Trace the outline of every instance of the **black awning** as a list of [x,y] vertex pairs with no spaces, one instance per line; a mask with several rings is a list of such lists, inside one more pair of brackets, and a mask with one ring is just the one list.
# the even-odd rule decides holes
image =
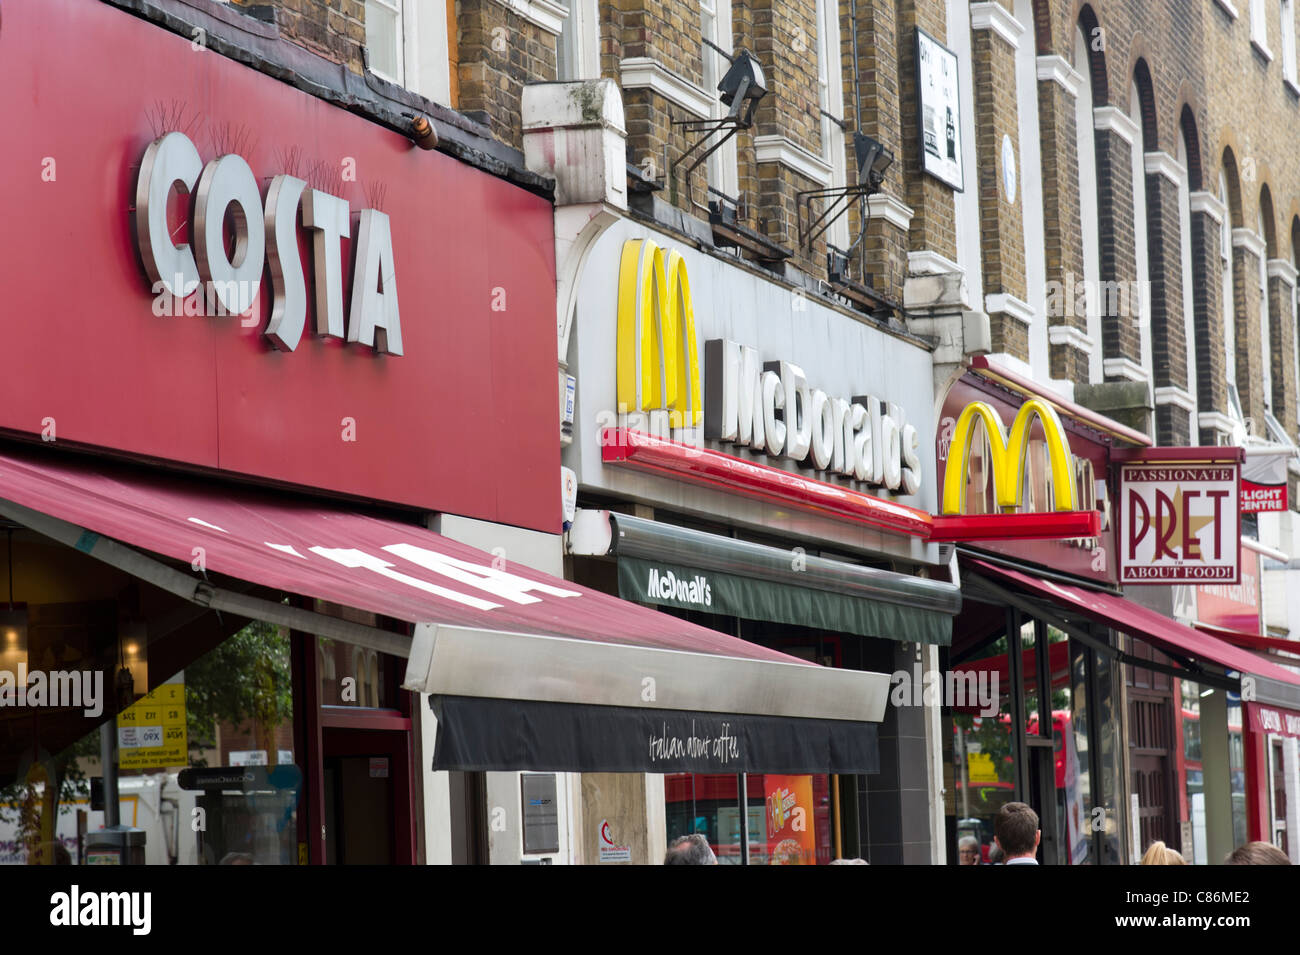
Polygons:
[[697,773],[821,773],[866,774],[879,772],[878,727],[873,723],[640,708],[431,695],[430,702],[438,721],[433,770],[493,771]]

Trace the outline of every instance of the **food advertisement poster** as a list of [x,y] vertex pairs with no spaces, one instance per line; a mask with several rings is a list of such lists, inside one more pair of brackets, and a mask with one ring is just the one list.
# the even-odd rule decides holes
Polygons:
[[816,861],[816,848],[814,826],[812,776],[766,775],[765,780],[766,818],[767,838],[771,853],[771,865],[813,865]]

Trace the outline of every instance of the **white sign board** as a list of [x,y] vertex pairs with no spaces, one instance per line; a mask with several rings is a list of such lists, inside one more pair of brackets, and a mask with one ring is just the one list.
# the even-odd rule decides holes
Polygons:
[[1240,491],[1240,464],[1194,464],[1149,462],[1121,466],[1120,581],[1127,584],[1239,583]]
[[962,162],[961,121],[958,81],[958,61],[956,55],[922,30],[917,29],[917,72],[923,164],[924,170],[959,191],[964,190]]

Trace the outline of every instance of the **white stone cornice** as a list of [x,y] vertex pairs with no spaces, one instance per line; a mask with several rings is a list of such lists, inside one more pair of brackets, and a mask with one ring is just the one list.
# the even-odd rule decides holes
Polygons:
[[1225,435],[1232,435],[1236,429],[1232,418],[1221,412],[1212,411],[1208,412],[1199,412],[1198,417],[1198,428],[1209,429]]
[[1109,131],[1117,134],[1131,145],[1139,141],[1140,137],[1140,128],[1126,113],[1116,107],[1110,106],[1094,108],[1094,128],[1099,131]]
[[1214,194],[1207,191],[1197,191],[1189,193],[1189,202],[1191,214],[1205,213],[1221,225],[1227,217],[1227,208]]
[[1094,343],[1084,330],[1068,325],[1053,325],[1048,327],[1048,344],[1070,346],[1090,355],[1094,349]]
[[1027,302],[1007,293],[996,293],[985,296],[985,311],[990,314],[1005,313],[1027,326],[1032,323],[1034,316],[1034,310]]
[[1187,177],[1186,168],[1167,152],[1158,151],[1144,153],[1144,169],[1147,175],[1160,175],[1176,186]]
[[709,118],[714,100],[708,93],[688,80],[670,71],[657,61],[646,57],[623,59],[620,64],[620,84],[624,90],[648,88],[699,118]]
[[1042,81],[1048,81],[1058,83],[1071,97],[1077,97],[1079,91],[1084,80],[1083,76],[1064,58],[1059,55],[1039,55],[1036,60],[1037,68],[1037,80]]
[[1297,268],[1285,259],[1269,259],[1266,264],[1267,268],[1267,277],[1272,278],[1277,278],[1294,288],[1297,281]]
[[1250,229],[1240,227],[1232,229],[1232,244],[1234,248],[1240,248],[1253,254],[1258,258],[1263,258],[1266,250],[1266,243],[1264,238],[1258,233]]
[[970,4],[971,26],[973,30],[991,30],[1005,40],[1013,49],[1018,48],[1020,37],[1025,33],[1025,27],[1009,10],[1000,3],[990,0],[986,2],[974,2]]
[[776,135],[767,135],[754,137],[755,156],[758,163],[777,163],[790,169],[812,182],[828,188],[832,181],[832,168],[829,163],[785,137]]
[[1109,378],[1121,378],[1144,383],[1150,381],[1150,375],[1139,363],[1125,357],[1103,359],[1103,375]]
[[1196,402],[1192,395],[1185,389],[1177,386],[1166,386],[1154,388],[1154,400],[1156,405],[1173,405],[1184,409],[1189,412],[1194,412],[1196,408]]
[[932,274],[937,275],[957,273],[964,274],[965,270],[957,263],[930,249],[908,252],[907,258],[909,275],[916,275]]
[[569,8],[567,3],[557,3],[552,0],[500,0],[504,5],[526,20],[554,35],[558,36],[562,31],[563,24],[569,15]]
[[874,219],[881,219],[904,231],[910,230],[910,223],[914,214],[914,210],[892,195],[879,193],[869,197],[867,201],[868,209],[868,217]]

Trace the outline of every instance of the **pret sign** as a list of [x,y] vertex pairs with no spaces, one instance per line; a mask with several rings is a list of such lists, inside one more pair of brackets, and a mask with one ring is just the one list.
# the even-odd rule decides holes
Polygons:
[[1240,495],[1238,463],[1184,463],[1173,461],[1155,461],[1121,466],[1121,582],[1158,584],[1219,582],[1236,584],[1239,580]]

